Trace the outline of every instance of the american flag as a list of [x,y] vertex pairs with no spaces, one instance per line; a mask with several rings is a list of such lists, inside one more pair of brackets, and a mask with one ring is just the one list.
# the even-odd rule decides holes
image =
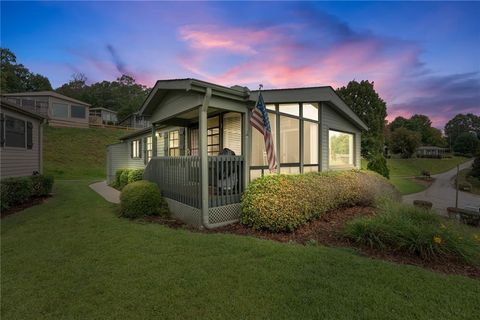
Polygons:
[[258,101],[252,113],[250,120],[250,124],[260,132],[263,134],[264,138],[267,156],[269,169],[271,171],[275,170],[276,166],[276,156],[275,152],[274,145],[268,113],[261,93],[259,95]]

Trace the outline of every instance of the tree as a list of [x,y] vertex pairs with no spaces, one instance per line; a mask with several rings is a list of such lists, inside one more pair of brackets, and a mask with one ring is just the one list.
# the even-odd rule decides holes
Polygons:
[[471,156],[477,153],[479,146],[480,142],[475,133],[471,132],[465,132],[463,133],[462,133],[456,138],[455,143],[453,147],[453,150],[458,153]]
[[359,117],[370,129],[362,134],[361,149],[362,156],[369,159],[380,153],[383,153],[384,143],[384,135],[385,117],[387,116],[386,103],[380,97],[374,88],[374,82],[369,82],[367,79],[360,82],[354,80],[349,82],[347,86],[339,88],[336,91],[345,102]]
[[471,176],[475,177],[480,179],[480,155],[477,155],[472,165],[472,169],[470,173]]
[[477,136],[477,138],[480,138],[480,117],[470,113],[468,114],[458,114],[445,125],[445,132],[448,141],[451,147],[456,141],[457,137],[463,133],[474,132]]
[[385,158],[382,154],[377,154],[377,155],[370,159],[370,160],[367,165],[367,169],[373,171],[374,171],[380,174],[386,178],[389,179],[389,169],[387,165],[387,162]]
[[402,127],[407,127],[408,119],[404,118],[405,117],[397,116],[389,125],[389,127],[392,132],[396,129]]
[[409,130],[404,127],[400,127],[394,131],[391,135],[391,148],[394,153],[400,153],[405,158],[410,158],[415,151],[420,145],[421,141],[421,137],[419,133]]
[[39,74],[32,73],[29,69],[20,64],[17,63],[15,54],[7,48],[0,48],[0,89],[2,93],[15,92],[49,91],[53,89],[48,78]]
[[415,114],[408,119],[401,117],[397,117],[390,123],[389,127],[392,132],[401,127],[408,129],[415,132],[419,132],[421,139],[421,145],[436,146],[440,147],[445,146],[445,141],[440,130],[432,127],[432,123],[428,116],[419,114]]

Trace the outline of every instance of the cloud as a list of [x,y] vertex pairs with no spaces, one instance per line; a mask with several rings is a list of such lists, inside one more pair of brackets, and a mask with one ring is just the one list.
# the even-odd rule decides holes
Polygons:
[[126,64],[124,62],[119,56],[116,49],[110,44],[107,44],[106,47],[107,51],[110,53],[113,64],[117,67],[116,68],[120,74],[130,74],[129,70],[126,68]]

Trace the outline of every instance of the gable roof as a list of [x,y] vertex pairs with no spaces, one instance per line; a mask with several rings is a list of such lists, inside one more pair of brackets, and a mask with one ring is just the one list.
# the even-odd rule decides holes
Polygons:
[[36,92],[28,92],[10,93],[2,94],[2,96],[9,97],[53,97],[86,106],[90,106],[91,105],[87,103],[58,93],[53,91],[38,91]]
[[8,109],[27,116],[37,119],[41,120],[45,119],[45,117],[37,113],[32,112],[19,107],[7,101],[4,100],[6,99],[0,99],[0,104],[2,109]]

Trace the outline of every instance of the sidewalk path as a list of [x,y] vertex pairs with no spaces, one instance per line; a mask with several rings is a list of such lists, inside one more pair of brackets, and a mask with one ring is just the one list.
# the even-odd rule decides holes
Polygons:
[[90,187],[92,189],[99,194],[106,200],[112,203],[120,203],[120,191],[117,190],[107,185],[106,181],[101,181],[103,182],[99,182],[91,184]]
[[[423,200],[432,202],[434,208],[440,215],[447,215],[446,207],[455,207],[455,196],[456,192],[452,182],[457,172],[456,166],[454,169],[443,173],[431,176],[435,178],[435,180],[430,187],[423,191],[418,193],[406,195],[402,197],[404,203],[412,204],[414,200]],[[458,205],[460,208],[466,206],[480,206],[480,196],[465,192],[459,190],[459,198]],[[473,161],[472,160],[460,165],[460,170],[470,167]]]

